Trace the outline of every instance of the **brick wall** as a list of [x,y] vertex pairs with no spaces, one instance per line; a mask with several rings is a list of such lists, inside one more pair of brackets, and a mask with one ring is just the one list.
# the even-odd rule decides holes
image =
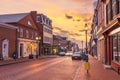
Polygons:
[[16,29],[11,29],[6,27],[2,27],[2,25],[0,25],[0,54],[2,54],[2,42],[4,39],[8,39],[9,41],[9,47],[7,48],[9,48],[8,52],[8,56],[12,57],[13,52],[15,51],[16,41]]

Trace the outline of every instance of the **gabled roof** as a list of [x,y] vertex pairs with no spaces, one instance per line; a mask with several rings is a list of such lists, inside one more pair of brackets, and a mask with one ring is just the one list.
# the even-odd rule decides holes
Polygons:
[[10,14],[0,15],[0,22],[4,23],[8,23],[17,22],[29,14],[27,13],[22,13],[18,14]]

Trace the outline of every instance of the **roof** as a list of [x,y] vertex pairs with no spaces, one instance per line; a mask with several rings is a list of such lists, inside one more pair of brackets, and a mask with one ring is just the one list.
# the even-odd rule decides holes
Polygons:
[[0,22],[5,23],[17,22],[29,14],[27,13],[21,13],[19,14],[10,14],[0,15]]
[[15,26],[3,23],[0,23],[0,27],[5,27],[11,29],[17,29],[17,27]]

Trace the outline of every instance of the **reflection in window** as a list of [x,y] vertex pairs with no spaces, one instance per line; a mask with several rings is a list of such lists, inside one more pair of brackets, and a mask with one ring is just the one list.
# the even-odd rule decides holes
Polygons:
[[113,45],[112,49],[113,51],[113,60],[119,62],[120,64],[120,33],[116,33],[118,34],[114,34],[113,37],[113,43],[112,41]]

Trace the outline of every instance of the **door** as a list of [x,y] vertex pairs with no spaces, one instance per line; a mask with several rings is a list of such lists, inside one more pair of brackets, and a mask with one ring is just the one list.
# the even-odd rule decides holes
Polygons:
[[23,44],[20,44],[20,57],[23,57]]
[[3,58],[7,58],[8,56],[8,49],[9,41],[10,40],[7,39],[3,40],[2,45],[2,52]]

